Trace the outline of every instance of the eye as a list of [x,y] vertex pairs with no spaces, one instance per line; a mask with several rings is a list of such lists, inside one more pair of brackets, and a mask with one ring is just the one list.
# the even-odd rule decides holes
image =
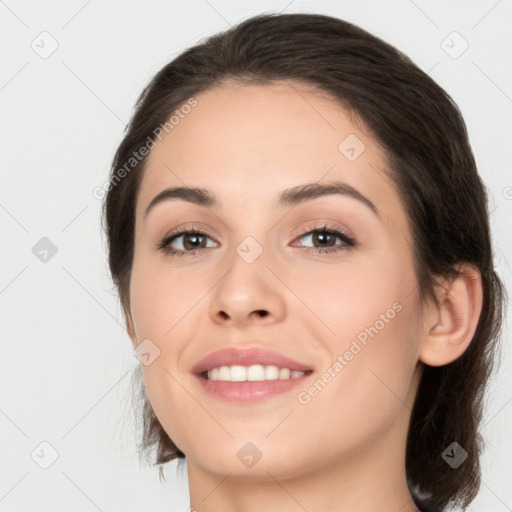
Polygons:
[[[208,235],[193,226],[192,228],[183,228],[165,237],[162,241],[158,243],[157,248],[167,255],[180,257],[197,255],[201,250],[217,246],[216,244]],[[301,234],[296,240],[308,240],[313,243],[313,247],[303,247],[307,252],[311,251],[319,253],[325,253],[336,252],[349,249],[356,246],[356,240],[341,229],[325,224],[321,226],[314,225],[312,229]],[[208,245],[208,239],[214,243]],[[335,244],[338,239],[341,243]]]
[[195,255],[198,251],[212,246],[207,244],[208,235],[201,231],[195,228],[186,228],[177,231],[166,237],[158,244],[158,249],[161,250],[168,255],[181,257],[187,255]]
[[[356,245],[356,240],[342,230],[326,224],[324,224],[320,227],[314,226],[314,229],[306,232],[299,236],[296,240],[307,240],[313,244],[313,247],[304,247],[309,251],[324,253],[335,252],[343,250],[347,250]],[[336,244],[337,239],[341,241],[341,244]],[[320,245],[315,247],[315,244],[319,244]]]

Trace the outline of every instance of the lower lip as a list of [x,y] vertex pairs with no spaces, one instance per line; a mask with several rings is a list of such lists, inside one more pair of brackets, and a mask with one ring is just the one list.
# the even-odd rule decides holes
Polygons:
[[228,401],[242,403],[251,403],[265,400],[289,391],[303,383],[312,373],[299,377],[287,379],[280,379],[261,381],[249,381],[237,382],[214,380],[208,380],[200,376],[196,376],[205,390],[210,394],[221,399]]

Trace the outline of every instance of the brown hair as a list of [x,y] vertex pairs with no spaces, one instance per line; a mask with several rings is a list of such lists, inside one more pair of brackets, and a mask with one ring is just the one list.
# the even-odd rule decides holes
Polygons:
[[[110,271],[118,291],[126,320],[130,318],[129,283],[134,250],[135,207],[146,158],[139,159],[119,181],[119,170],[147,141],[154,140],[157,127],[165,124],[173,113],[195,95],[229,80],[244,84],[269,84],[278,80],[306,84],[330,95],[350,112],[358,114],[387,153],[390,174],[406,208],[414,238],[414,260],[422,300],[435,298],[436,277],[457,275],[456,264],[464,261],[479,268],[483,285],[483,308],[472,342],[459,358],[444,367],[425,366],[413,408],[407,441],[406,470],[409,484],[416,500],[420,491],[431,495],[435,504],[467,507],[480,489],[480,457],[483,444],[478,428],[482,418],[483,396],[497,353],[505,291],[494,269],[485,189],[477,171],[464,122],[457,106],[444,90],[402,53],[382,40],[345,21],[324,15],[271,13],[255,16],[224,32],[213,36],[186,50],[157,73],[139,97],[135,110],[112,164],[109,189],[103,205],[104,225],[108,242]],[[146,452],[156,448],[156,465],[185,456],[174,444],[157,419],[144,391],[139,370],[137,374],[142,402],[143,438],[139,448]],[[454,470],[440,455],[455,440],[468,454],[466,461]]]

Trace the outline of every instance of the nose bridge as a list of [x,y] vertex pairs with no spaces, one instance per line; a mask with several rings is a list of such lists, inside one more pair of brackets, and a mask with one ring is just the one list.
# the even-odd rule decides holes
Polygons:
[[[226,256],[227,264],[231,270],[228,275],[230,280],[237,281],[246,279],[253,280],[256,278],[265,280],[266,276],[269,272],[265,265],[270,261],[271,246],[271,242],[268,230],[268,222],[264,216],[253,205],[247,204],[242,208],[243,202],[240,198],[240,212],[244,211],[244,215],[236,222],[231,222],[230,245],[232,248],[232,252]],[[246,201],[246,203],[252,203],[252,201]],[[249,205],[253,207],[248,209]]]
[[229,321],[239,324],[250,321],[254,318],[265,318],[269,321],[281,318],[284,312],[284,306],[282,292],[274,276],[267,267],[270,248],[264,246],[264,241],[258,241],[253,235],[247,235],[233,248],[233,252],[228,256],[225,273],[213,290],[210,306],[210,312],[215,321]]
[[270,273],[266,267],[269,248],[264,246],[264,242],[257,241],[255,237],[249,235],[242,239],[243,240],[233,247],[232,253],[227,258],[227,264],[230,270],[220,284],[223,291],[228,296],[238,296],[240,300],[247,301],[250,297],[254,297],[257,293],[261,293],[268,285]]

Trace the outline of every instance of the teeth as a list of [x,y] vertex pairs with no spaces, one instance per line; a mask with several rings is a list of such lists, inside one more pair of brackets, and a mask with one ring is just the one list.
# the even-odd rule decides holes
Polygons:
[[246,369],[243,367],[246,374],[246,379],[243,380],[254,381],[261,381],[265,380],[266,369],[261,365],[253,365]]
[[297,378],[303,376],[307,372],[295,370],[291,370],[287,368],[280,368],[274,365],[262,365],[256,364],[248,367],[237,365],[215,367],[208,371],[208,380],[216,380],[236,382],[249,381],[258,381]]
[[[230,380],[230,368],[227,366],[221,366],[218,370],[218,375],[217,380]],[[208,377],[210,378],[210,373],[209,371]],[[216,369],[214,368],[213,367],[212,372]],[[213,380],[213,376],[212,374],[212,378]]]
[[265,380],[274,380],[279,379],[279,376],[280,370],[277,366],[273,365],[269,365],[264,368],[265,374]]
[[287,368],[282,368],[281,370],[280,368],[279,377],[281,379],[286,379],[290,378],[291,374],[291,371]]
[[247,372],[245,367],[243,366],[238,365],[234,365],[229,368],[230,372],[230,381],[235,382],[243,381],[247,380]]

